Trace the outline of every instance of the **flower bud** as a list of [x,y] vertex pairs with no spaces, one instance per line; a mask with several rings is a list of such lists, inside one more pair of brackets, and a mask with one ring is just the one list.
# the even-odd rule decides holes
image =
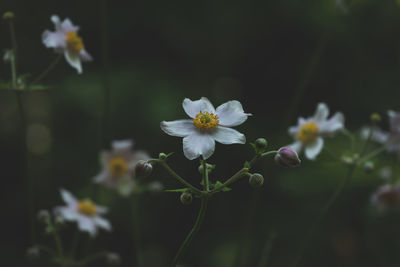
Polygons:
[[379,123],[381,121],[381,117],[380,114],[376,113],[372,113],[370,117],[370,118],[373,123]]
[[165,160],[167,157],[168,156],[164,153],[159,153],[159,159],[161,160]]
[[48,224],[47,223],[49,222],[50,218],[50,213],[46,210],[40,210],[37,214],[37,218],[40,222]]
[[111,253],[108,253],[106,257],[108,265],[111,266],[116,266],[120,265],[121,261],[121,260],[120,256],[116,253],[115,253],[109,252]]
[[261,174],[255,173],[250,176],[249,181],[250,185],[254,188],[258,188],[262,186],[264,182],[264,178]]
[[295,150],[294,150],[290,147],[283,147],[279,149],[277,154],[275,156],[275,162],[280,165],[286,167],[296,167],[300,165],[301,161],[298,156],[298,155]]
[[26,252],[26,257],[27,255],[28,260],[33,261],[39,259],[40,255],[40,251],[38,247],[34,246],[30,247],[29,247]]
[[180,200],[182,204],[187,205],[191,204],[193,198],[191,193],[189,192],[183,192],[180,197]]
[[7,13],[6,11],[3,15],[3,19],[8,20],[10,20],[14,18],[15,16],[13,12],[9,11]]
[[135,174],[139,177],[145,177],[149,176],[152,172],[153,170],[153,166],[149,163],[147,161],[141,160],[139,161],[138,161],[135,167]]
[[372,161],[368,161],[366,162],[365,162],[363,167],[365,172],[367,173],[371,173],[375,168],[374,163]]
[[256,147],[259,151],[263,151],[267,148],[268,144],[267,140],[263,138],[258,138],[255,142]]
[[[210,172],[214,169],[214,165],[206,163],[206,167],[208,171],[208,173],[212,173]],[[202,174],[203,174],[203,165],[201,164],[198,168],[199,173]]]

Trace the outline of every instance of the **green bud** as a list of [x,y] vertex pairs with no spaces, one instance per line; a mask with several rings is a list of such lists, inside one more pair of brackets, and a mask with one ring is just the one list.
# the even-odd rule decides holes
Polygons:
[[33,246],[29,248],[28,248],[26,252],[26,257],[27,255],[28,260],[33,261],[37,260],[38,258],[39,260],[40,254],[40,249],[38,247],[34,246]]
[[254,188],[258,188],[262,186],[264,182],[264,178],[261,174],[255,173],[250,176],[249,181],[250,185]]
[[153,166],[149,163],[147,161],[141,160],[139,161],[138,161],[135,167],[135,174],[139,177],[147,177],[151,174],[153,170]]
[[159,159],[161,160],[165,160],[167,157],[168,156],[164,153],[160,153],[159,155]]
[[121,260],[120,256],[116,253],[115,253],[109,252],[111,253],[108,253],[106,257],[108,265],[111,266],[116,266],[120,265],[121,261]]
[[255,142],[256,147],[258,150],[263,152],[266,148],[267,148],[268,144],[267,140],[263,138],[258,138]]
[[180,197],[180,200],[182,204],[187,205],[191,204],[191,203],[193,199],[193,197],[191,193],[189,192],[183,192]]
[[[206,167],[208,171],[208,173],[212,173],[210,172],[214,169],[214,165],[206,163]],[[203,165],[201,164],[198,168],[199,173],[202,174],[203,174]]]
[[14,18],[15,16],[13,12],[9,11],[7,13],[6,11],[3,15],[3,19],[8,20],[10,20]]
[[381,121],[381,117],[380,114],[376,113],[372,113],[370,117],[370,118],[373,123],[379,123]]
[[375,166],[373,162],[372,161],[369,161],[365,162],[363,167],[365,172],[369,174],[369,173],[373,172],[373,171],[375,168]]
[[51,216],[49,212],[46,210],[40,210],[37,214],[37,219],[41,222],[43,223],[48,224]]

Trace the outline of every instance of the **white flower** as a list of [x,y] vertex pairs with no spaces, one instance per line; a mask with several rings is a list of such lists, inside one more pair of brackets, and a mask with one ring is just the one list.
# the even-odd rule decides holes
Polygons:
[[184,154],[188,159],[192,160],[201,156],[205,159],[209,158],[213,153],[215,149],[215,141],[225,144],[244,144],[246,140],[245,136],[237,131],[228,127],[236,126],[242,124],[252,114],[244,113],[241,103],[235,100],[226,102],[215,109],[207,98],[203,97],[195,101],[185,98],[182,104],[183,108],[187,114],[192,119],[172,121],[168,122],[164,121],[160,123],[161,129],[166,133],[172,136],[183,137],[183,148]]
[[395,186],[388,184],[384,184],[386,185],[381,186],[377,191],[372,194],[371,199],[371,204],[376,207],[377,211],[380,212],[384,212],[392,208],[400,208],[400,188],[399,186]]
[[102,228],[108,231],[111,231],[111,226],[109,222],[100,216],[107,212],[107,208],[100,206],[95,205],[93,202],[88,199],[81,200],[77,200],[68,190],[60,189],[61,195],[64,201],[68,205],[64,206],[55,208],[55,213],[59,214],[63,218],[68,221],[76,221],[80,230],[87,232],[93,237],[97,234],[97,229]]
[[54,48],[55,52],[64,54],[66,60],[72,67],[76,69],[79,74],[82,73],[81,61],[91,61],[92,58],[85,49],[82,38],[77,35],[79,27],[72,24],[72,23],[67,17],[62,23],[57,15],[51,16],[51,20],[55,25],[55,31],[53,32],[45,30],[42,35],[42,40],[44,45],[49,48]]
[[[383,130],[375,126],[372,130],[371,140],[387,146],[387,151],[392,152],[396,152],[400,159],[400,112],[397,112],[390,110],[387,113],[389,118],[390,130],[389,132]],[[361,131],[361,138],[367,139],[370,134],[371,128],[369,127],[363,127]]]
[[10,62],[13,55],[13,51],[10,49],[8,49],[4,51],[3,60],[3,61],[7,63]]
[[319,103],[316,110],[315,115],[306,119],[301,117],[298,120],[298,125],[289,128],[289,134],[293,136],[296,140],[296,142],[290,145],[297,153],[301,153],[300,152],[304,146],[306,157],[311,160],[315,159],[317,155],[321,152],[324,142],[323,137],[332,136],[336,133],[344,129],[344,117],[342,113],[338,112],[333,115],[330,119],[328,119],[329,113],[329,109],[325,103]]
[[133,142],[132,140],[121,140],[119,141],[113,141],[111,145],[111,151],[102,151],[100,157],[101,163],[103,168],[99,174],[94,178],[94,182],[102,184],[107,187],[114,189],[117,189],[120,194],[126,196],[130,194],[134,187],[134,169],[139,160],[146,160],[150,158],[148,154],[142,151],[132,152]]

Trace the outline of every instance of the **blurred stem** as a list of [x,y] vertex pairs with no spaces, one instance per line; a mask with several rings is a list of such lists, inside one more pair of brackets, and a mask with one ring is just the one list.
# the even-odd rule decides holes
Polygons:
[[78,246],[80,237],[80,232],[77,228],[75,231],[75,233],[72,240],[71,246],[69,254],[71,259],[74,259],[75,257],[76,250]]
[[178,251],[175,257],[171,266],[174,267],[177,265],[182,255],[194,236],[198,231],[202,222],[203,222],[204,217],[207,207],[208,201],[208,197],[203,195],[201,198],[201,205],[197,218],[193,227],[189,233],[181,246]]
[[107,148],[109,141],[109,132],[110,124],[109,126],[110,118],[110,102],[111,104],[110,95],[109,68],[109,31],[108,22],[109,18],[108,9],[108,0],[102,0],[102,6],[101,4],[102,10],[101,22],[102,34],[102,45],[101,49],[102,53],[102,68],[103,90],[103,99],[102,130],[102,146]]
[[43,79],[45,77],[46,77],[49,72],[54,69],[54,68],[60,60],[62,58],[62,54],[59,54],[41,74],[35,79],[30,83],[28,87],[33,85],[37,83]]
[[332,206],[336,201],[350,180],[355,170],[356,166],[357,165],[353,164],[348,166],[348,169],[347,174],[345,178],[339,185],[326,203],[325,205],[318,216],[312,224],[302,241],[300,247],[294,260],[292,266],[293,267],[297,266],[301,260],[305,250],[307,243],[309,242],[313,235],[316,229],[322,221]]
[[305,73],[297,88],[295,89],[293,97],[287,113],[285,122],[285,126],[290,124],[295,114],[297,114],[299,106],[302,101],[304,95],[306,95],[307,90],[310,84],[311,79],[318,65],[322,55],[325,50],[327,45],[328,33],[324,32],[321,37],[312,55],[309,63]]
[[62,243],[59,235],[57,230],[54,225],[50,226],[53,228],[52,232],[56,246],[58,254],[62,262],[62,266],[64,266],[63,261],[64,263],[64,253]]
[[273,244],[277,236],[277,233],[275,232],[271,232],[273,233],[270,233],[268,238],[265,243],[264,248],[263,248],[261,257],[259,262],[258,267],[267,267]]
[[354,154],[355,151],[355,140],[354,136],[349,130],[345,129],[344,128],[343,132],[350,140],[351,150]]
[[11,39],[12,47],[12,55],[10,59],[11,59],[11,65],[12,83],[12,89],[16,90],[17,88],[17,46],[16,37],[13,19],[10,19],[9,23]]
[[202,194],[202,192],[198,189],[189,183],[184,179],[181,177],[171,169],[165,161],[156,161],[168,171],[171,175],[172,176],[184,185],[188,187],[194,192],[198,194]]
[[132,214],[133,234],[134,246],[137,266],[139,267],[141,266],[145,266],[143,261],[141,245],[141,229],[139,221],[140,215],[139,217],[139,212],[140,202],[139,204],[140,199],[140,195],[138,194],[133,194],[132,201]]
[[103,257],[106,257],[108,253],[107,251],[103,251],[103,252],[96,253],[89,256],[83,259],[76,264],[76,265],[80,266],[84,266],[94,261]]

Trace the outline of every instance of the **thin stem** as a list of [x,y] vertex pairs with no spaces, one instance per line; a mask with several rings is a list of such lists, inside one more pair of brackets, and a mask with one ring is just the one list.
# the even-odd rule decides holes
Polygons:
[[54,239],[54,240],[56,244],[57,251],[61,260],[64,261],[64,255],[62,243],[57,231],[54,226],[52,226],[53,228],[52,232]]
[[80,237],[80,232],[77,228],[76,230],[74,236],[72,240],[72,241],[69,253],[71,259],[74,259],[76,250],[78,246]]
[[205,189],[208,193],[209,189],[209,178],[208,173],[207,164],[205,160],[203,160],[201,161],[203,168],[203,180],[205,184]]
[[171,169],[165,161],[158,161],[161,165],[162,166],[176,179],[184,185],[188,187],[194,192],[198,194],[202,194],[202,191],[198,189],[189,183],[184,179],[181,177]]
[[300,247],[294,261],[293,262],[292,267],[294,267],[298,265],[298,264],[301,260],[305,249],[307,244],[310,240],[314,233],[316,229],[324,218],[332,206],[336,201],[350,180],[353,174],[356,167],[356,165],[349,165],[348,171],[346,176],[345,178],[339,185],[326,203],[320,213],[311,226],[308,231],[306,235],[303,239]]
[[264,158],[268,156],[277,154],[279,152],[277,151],[270,151],[266,152],[262,154],[261,153],[261,158]]
[[344,128],[343,133],[350,139],[351,151],[354,152],[355,150],[355,140],[354,136],[349,130],[345,129]]
[[207,196],[202,196],[201,201],[201,206],[195,223],[192,229],[189,233],[181,246],[178,251],[173,261],[171,266],[174,267],[177,265],[182,255],[194,236],[198,231],[202,222],[203,222],[204,216],[207,208],[208,198]]
[[54,68],[60,60],[62,58],[62,54],[59,54],[50,64],[41,74],[37,76],[37,78],[32,81],[29,85],[28,87],[38,83],[40,81],[45,77],[46,77],[49,72],[54,69]]
[[9,22],[10,31],[12,47],[11,65],[12,81],[12,86],[14,90],[17,89],[17,46],[15,30],[13,21],[12,18]]
[[277,233],[275,232],[271,232],[273,233],[270,233],[268,238],[265,243],[264,248],[263,247],[261,258],[259,262],[258,267],[267,267],[267,266],[273,245],[274,242],[277,236]]
[[372,158],[381,153],[385,150],[387,149],[387,145],[385,146],[383,146],[373,151],[368,154],[367,153],[364,157],[360,158],[358,162],[361,163],[371,158]]

